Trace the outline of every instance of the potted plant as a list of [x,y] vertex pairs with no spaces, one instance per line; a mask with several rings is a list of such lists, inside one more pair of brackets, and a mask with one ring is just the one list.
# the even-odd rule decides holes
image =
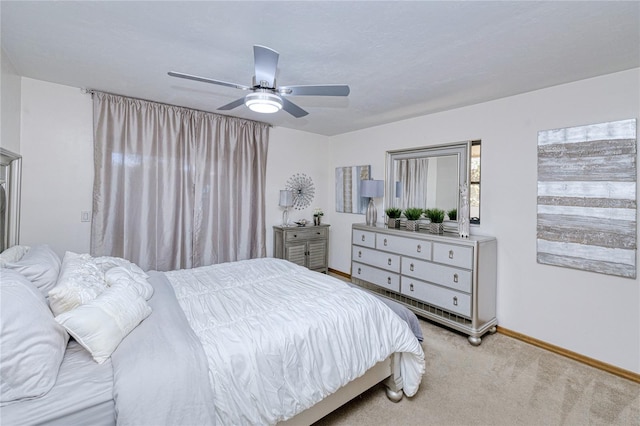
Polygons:
[[402,212],[402,210],[398,208],[392,207],[385,209],[385,212],[388,217],[388,219],[387,224],[389,228],[400,228],[400,219]]
[[321,218],[323,215],[324,214],[321,208],[315,208],[313,212],[314,221],[314,225],[317,226],[321,224]]
[[458,220],[457,219],[457,208],[456,210],[455,208],[448,211],[447,210],[447,215],[449,219],[449,220],[454,221]]
[[445,211],[437,208],[432,208],[434,209],[429,209],[425,210],[425,215],[430,221],[429,228],[429,232],[436,234],[443,234],[443,222],[445,215]]
[[423,209],[414,207],[412,208],[408,208],[404,210],[404,214],[407,220],[406,225],[406,229],[412,231],[417,231],[419,228],[418,221],[423,213]]

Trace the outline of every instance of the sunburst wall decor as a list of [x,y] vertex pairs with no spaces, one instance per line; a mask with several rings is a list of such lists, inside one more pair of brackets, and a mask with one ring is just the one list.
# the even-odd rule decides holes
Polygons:
[[286,189],[292,191],[293,195],[293,207],[298,210],[301,210],[308,207],[313,199],[314,198],[315,190],[313,182],[311,178],[305,174],[301,173],[297,173],[288,179],[286,185]]

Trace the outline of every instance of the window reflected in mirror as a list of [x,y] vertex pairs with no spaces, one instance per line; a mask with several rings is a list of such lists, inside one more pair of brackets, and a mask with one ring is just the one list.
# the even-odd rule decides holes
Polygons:
[[471,142],[470,169],[469,191],[470,201],[469,199],[470,212],[470,223],[475,224],[480,224],[480,177],[481,163],[480,159],[481,143],[480,139]]

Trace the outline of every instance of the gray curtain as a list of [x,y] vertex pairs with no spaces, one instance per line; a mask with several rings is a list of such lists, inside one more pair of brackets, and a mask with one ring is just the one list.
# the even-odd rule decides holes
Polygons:
[[410,158],[408,159],[402,159],[397,161],[395,181],[402,182],[402,195],[399,208],[404,209],[416,207],[421,208],[427,208],[427,189],[425,183],[427,182],[429,158]]
[[264,195],[269,128],[266,124],[97,92],[94,96],[94,156],[95,168],[91,241],[91,254],[123,257],[139,265],[145,270],[154,269],[163,271],[266,256]]

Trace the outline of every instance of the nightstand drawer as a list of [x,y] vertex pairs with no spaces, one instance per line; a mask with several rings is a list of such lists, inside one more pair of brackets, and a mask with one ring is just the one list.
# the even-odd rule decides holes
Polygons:
[[471,317],[471,296],[467,294],[462,293],[418,280],[403,276],[401,280],[401,293],[408,297],[422,301],[428,304],[437,306],[445,310],[467,317]]
[[403,257],[401,263],[401,270],[403,275],[407,275],[418,278],[421,280],[430,282],[468,293],[471,293],[472,272],[468,270],[450,267],[433,263],[405,257]]
[[313,227],[308,228],[300,227],[300,229],[290,230],[286,232],[286,241],[307,240],[315,238],[325,238],[326,236],[327,228]]
[[356,245],[368,247],[375,248],[375,244],[376,234],[375,232],[364,231],[360,230],[353,230],[352,235],[352,243]]
[[384,234],[376,234],[376,248],[378,249],[422,259],[426,260],[430,260],[431,256],[431,242],[407,238]]
[[434,243],[433,252],[433,261],[463,268],[469,269],[473,269],[473,248],[450,244]]
[[400,278],[398,274],[386,271],[362,264],[352,262],[352,277],[360,279],[390,290],[392,291],[399,292],[400,288]]
[[400,256],[384,252],[357,246],[352,246],[352,260],[358,262],[363,263],[383,269],[398,273],[400,270]]

